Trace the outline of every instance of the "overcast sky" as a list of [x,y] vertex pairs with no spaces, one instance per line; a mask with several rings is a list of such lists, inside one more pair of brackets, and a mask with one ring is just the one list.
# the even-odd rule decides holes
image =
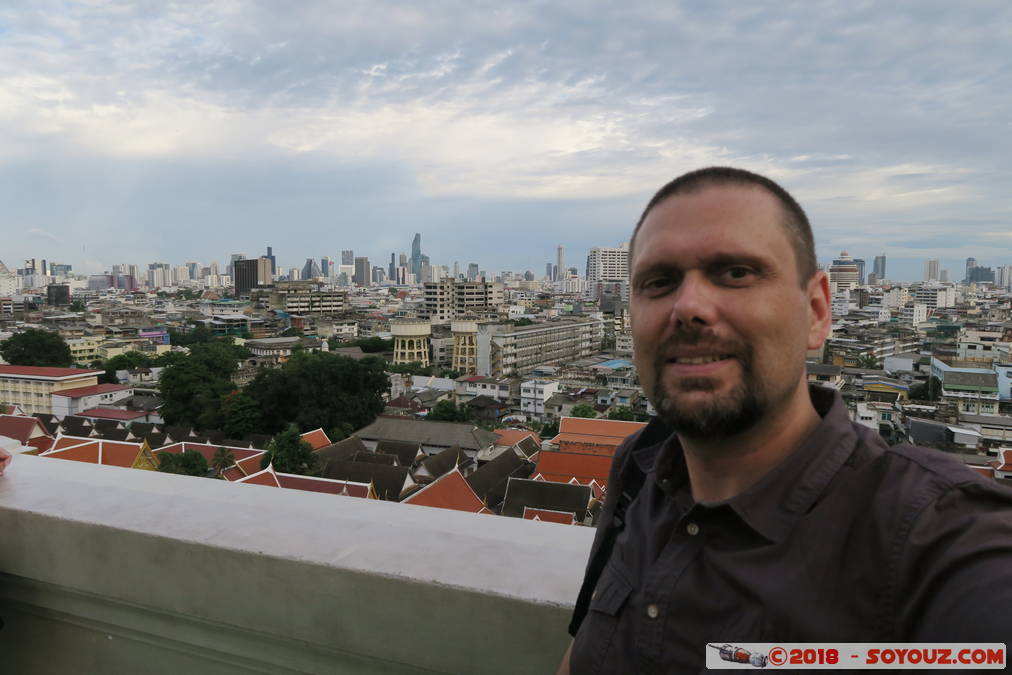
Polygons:
[[1012,263],[1012,3],[1006,2],[616,2],[314,2],[51,2],[35,0],[0,7],[0,259],[13,268],[29,257],[72,263],[76,271],[97,272],[119,263],[226,261],[231,252],[255,255],[271,244],[282,267],[350,249],[384,265],[392,252],[408,252],[415,231],[434,264],[478,262],[486,270],[542,271],[562,243],[568,264],[583,271],[587,249],[623,242],[651,193],[676,174],[705,165],[728,164],[765,172],[796,194],[813,221],[820,260],[829,260],[845,249],[860,258],[886,253],[892,279],[919,279],[922,259],[939,256],[957,280],[968,255],[988,265]]

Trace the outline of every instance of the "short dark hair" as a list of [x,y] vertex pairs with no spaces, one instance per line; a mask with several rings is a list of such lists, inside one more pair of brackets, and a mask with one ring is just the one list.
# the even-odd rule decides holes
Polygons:
[[636,237],[645,219],[653,208],[673,195],[697,192],[709,187],[730,185],[753,186],[765,190],[778,200],[785,217],[783,224],[793,247],[800,279],[803,285],[814,275],[817,269],[813,234],[808,218],[800,205],[784,188],[767,177],[742,169],[730,167],[707,167],[681,175],[663,186],[650,200],[635,227],[630,244],[630,262],[632,258]]

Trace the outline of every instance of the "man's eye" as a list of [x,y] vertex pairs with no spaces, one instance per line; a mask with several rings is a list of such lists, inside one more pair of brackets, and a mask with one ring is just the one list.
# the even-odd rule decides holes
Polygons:
[[742,266],[735,266],[726,269],[723,273],[723,276],[728,279],[735,281],[739,281],[744,280],[755,274],[754,270],[748,267]]
[[641,287],[647,291],[655,291],[662,290],[671,286],[673,282],[671,278],[665,277],[646,280]]

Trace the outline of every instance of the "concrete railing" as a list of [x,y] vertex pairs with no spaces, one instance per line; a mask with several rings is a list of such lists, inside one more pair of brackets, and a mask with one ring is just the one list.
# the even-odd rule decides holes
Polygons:
[[92,465],[49,458],[18,456],[0,483],[0,673],[62,673],[551,673],[569,641],[565,629],[594,532],[584,528]]

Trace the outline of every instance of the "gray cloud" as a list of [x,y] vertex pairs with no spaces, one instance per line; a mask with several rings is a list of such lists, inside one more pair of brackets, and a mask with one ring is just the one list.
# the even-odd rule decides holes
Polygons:
[[[423,231],[436,263],[474,257],[487,269],[538,269],[561,241],[578,261],[589,246],[617,244],[653,189],[678,172],[706,164],[731,163],[770,173],[797,194],[812,216],[821,253],[847,246],[858,254],[960,246],[1012,262],[1012,240],[987,235],[1007,228],[1010,68],[1006,38],[1012,29],[1012,7],[1003,2],[753,3],[734,8],[716,3],[544,3],[443,2],[420,7],[402,2],[304,3],[7,3],[0,11],[0,174],[11,178],[0,193],[12,206],[0,219],[0,232],[31,223],[68,242],[59,255],[76,256],[84,231],[112,262],[225,257],[232,249],[258,251],[284,221],[291,261],[356,247],[379,259],[393,240],[404,250],[413,231]],[[25,238],[11,257],[37,257],[36,244]],[[494,229],[497,243],[473,235],[475,227]]]

